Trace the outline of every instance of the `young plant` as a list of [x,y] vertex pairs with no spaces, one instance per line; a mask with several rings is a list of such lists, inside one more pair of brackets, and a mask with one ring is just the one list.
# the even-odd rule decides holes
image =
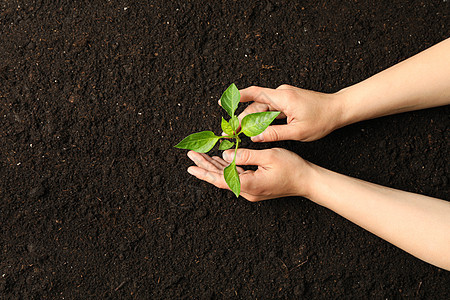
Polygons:
[[231,118],[228,122],[222,116],[221,127],[226,136],[217,136],[211,131],[204,131],[192,134],[188,136],[175,146],[177,148],[191,150],[201,153],[205,153],[211,150],[220,139],[224,139],[220,142],[219,150],[225,150],[229,149],[235,145],[235,155],[233,161],[224,170],[224,179],[229,187],[238,198],[241,189],[239,177],[235,164],[237,150],[241,141],[239,135],[242,133],[249,137],[255,136],[263,132],[281,112],[262,112],[246,115],[242,120],[240,125],[235,112],[240,102],[240,94],[234,82],[226,90],[223,94],[220,100],[222,106]]

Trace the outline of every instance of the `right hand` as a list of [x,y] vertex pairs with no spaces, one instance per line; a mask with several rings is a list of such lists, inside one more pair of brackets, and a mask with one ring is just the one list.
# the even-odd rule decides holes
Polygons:
[[339,99],[333,94],[326,94],[298,88],[288,85],[281,85],[277,89],[273,89],[253,86],[240,90],[241,98],[241,102],[248,102],[253,101],[238,117],[240,121],[247,115],[252,113],[268,111],[278,111],[282,112],[277,118],[287,118],[287,124],[283,125],[271,125],[261,134],[252,138],[252,142],[269,142],[285,140],[311,141],[316,140],[326,135],[339,127],[339,118],[341,114],[339,107]]

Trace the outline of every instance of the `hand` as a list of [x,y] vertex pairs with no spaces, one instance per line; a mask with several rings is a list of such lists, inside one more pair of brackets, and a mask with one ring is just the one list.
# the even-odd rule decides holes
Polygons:
[[[288,196],[307,196],[309,193],[309,184],[305,181],[312,177],[307,175],[310,164],[295,154],[287,150],[278,148],[259,150],[237,149],[236,165],[255,165],[259,168],[255,171],[249,170],[245,171],[242,167],[237,167],[241,184],[241,196],[252,202]],[[210,183],[219,188],[225,189],[229,189],[226,183],[223,175],[223,171],[233,159],[234,155],[234,150],[228,150],[223,152],[224,159],[216,156],[213,157],[192,151],[188,152],[188,156],[196,165],[188,168],[188,172],[200,179]]]
[[334,94],[326,94],[302,89],[287,85],[282,85],[276,89],[265,88],[254,86],[241,90],[241,102],[245,102],[254,101],[238,117],[240,121],[247,115],[252,113],[268,111],[282,111],[278,118],[287,118],[287,125],[271,125],[261,134],[252,138],[252,142],[267,142],[287,140],[312,141],[321,138],[339,127],[340,109],[340,102]]

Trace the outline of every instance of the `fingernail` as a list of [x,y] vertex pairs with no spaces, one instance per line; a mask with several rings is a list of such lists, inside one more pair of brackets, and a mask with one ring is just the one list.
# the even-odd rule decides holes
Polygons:
[[187,153],[188,159],[189,157],[192,161],[193,160],[192,157],[192,155],[190,151]]
[[195,176],[195,173],[192,168],[188,168],[187,171],[188,173]]
[[192,160],[195,164],[195,161],[196,163],[195,156],[194,152],[190,151],[187,153],[188,158]]
[[262,142],[263,140],[263,134],[259,134],[259,135],[253,137],[250,139],[254,142]]
[[224,160],[227,161],[231,160],[231,157],[229,153],[230,152],[224,151],[222,155]]

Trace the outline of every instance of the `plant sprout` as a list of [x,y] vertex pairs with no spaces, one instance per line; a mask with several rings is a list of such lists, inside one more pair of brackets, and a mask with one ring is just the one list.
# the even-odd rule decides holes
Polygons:
[[221,124],[221,128],[226,135],[222,136],[217,136],[211,131],[204,131],[192,134],[188,136],[175,146],[177,148],[191,150],[201,153],[209,152],[220,139],[224,139],[220,142],[219,150],[225,150],[229,149],[235,145],[235,153],[233,161],[223,171],[225,181],[234,194],[238,197],[240,193],[240,184],[239,175],[236,168],[236,154],[241,140],[238,136],[242,133],[249,137],[255,136],[261,134],[272,122],[280,113],[272,111],[266,112],[260,112],[246,115],[239,125],[239,118],[234,114],[240,102],[240,94],[234,82],[226,90],[221,97],[220,101],[222,106],[231,118],[228,122],[222,116]]

